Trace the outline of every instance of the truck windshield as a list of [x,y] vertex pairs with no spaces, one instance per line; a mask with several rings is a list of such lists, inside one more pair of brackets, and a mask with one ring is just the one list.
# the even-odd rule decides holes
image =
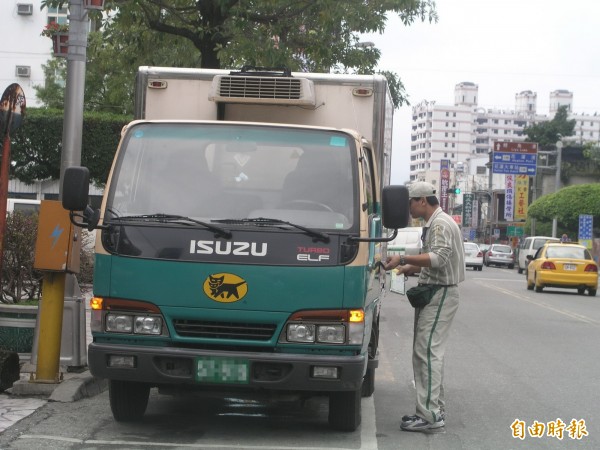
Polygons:
[[[354,186],[354,141],[350,135],[336,131],[222,123],[138,123],[129,128],[125,136],[109,189],[105,218],[161,214],[179,215],[208,222],[235,219],[267,218],[291,222],[302,226],[330,230],[348,230],[357,222],[354,197],[358,195]],[[247,222],[241,221],[232,223],[242,226]]]

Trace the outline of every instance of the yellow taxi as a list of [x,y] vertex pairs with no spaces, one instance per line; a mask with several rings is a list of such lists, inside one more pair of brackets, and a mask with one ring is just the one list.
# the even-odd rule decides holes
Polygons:
[[540,292],[546,287],[570,288],[576,289],[581,296],[587,291],[590,296],[596,296],[598,281],[598,266],[585,246],[572,243],[548,243],[537,250],[534,256],[526,256],[529,261],[527,269],[527,289],[531,290],[535,288],[536,292]]

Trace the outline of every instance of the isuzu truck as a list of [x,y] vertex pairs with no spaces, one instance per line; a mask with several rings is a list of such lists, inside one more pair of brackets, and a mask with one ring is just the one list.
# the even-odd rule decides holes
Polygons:
[[108,380],[112,414],[117,421],[140,420],[146,409],[151,387],[162,392],[203,389],[306,396],[321,395],[329,398],[329,423],[335,430],[355,430],[361,422],[361,396],[372,396],[375,384],[381,303],[385,290],[385,273],[380,263],[385,257],[385,242],[393,238],[395,229],[408,225],[408,191],[402,186],[389,186],[393,105],[385,77],[304,73],[245,67],[237,71],[140,67],[136,84],[136,120],[124,127],[99,212],[86,205],[89,173],[83,166],[66,168],[63,180],[63,204],[76,224],[97,230],[91,326],[93,341],[88,348],[88,362],[92,375]]

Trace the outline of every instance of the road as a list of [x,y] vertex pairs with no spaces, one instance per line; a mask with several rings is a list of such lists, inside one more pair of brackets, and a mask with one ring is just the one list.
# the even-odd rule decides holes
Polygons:
[[[153,392],[144,421],[134,425],[113,422],[106,393],[70,404],[48,403],[0,435],[0,449],[106,449],[110,448],[283,449],[321,450],[326,449],[384,450],[393,449],[497,449],[600,448],[600,413],[597,400],[600,389],[600,351],[600,297],[578,296],[575,291],[546,289],[541,293],[526,290],[525,278],[514,270],[484,267],[482,272],[467,271],[467,279],[461,286],[461,305],[454,324],[448,348],[445,369],[448,423],[443,432],[428,434],[401,432],[398,418],[414,411],[414,394],[410,356],[412,329],[412,309],[403,296],[392,294],[387,296],[383,309],[380,357],[375,396],[363,400],[363,424],[355,433],[332,432],[327,425],[327,401],[320,397],[302,403],[293,398],[279,400],[228,395],[224,400],[213,392],[174,398]],[[562,428],[563,440],[557,436]],[[412,276],[409,285],[417,281]]]

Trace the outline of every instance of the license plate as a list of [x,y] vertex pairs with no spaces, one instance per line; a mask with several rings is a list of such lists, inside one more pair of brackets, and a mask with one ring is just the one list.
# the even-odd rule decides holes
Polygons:
[[208,383],[224,383],[249,384],[249,364],[248,360],[236,358],[202,357],[198,357],[196,361],[196,381]]
[[574,264],[564,264],[563,266],[564,270],[569,271],[575,271],[576,269],[576,265]]

